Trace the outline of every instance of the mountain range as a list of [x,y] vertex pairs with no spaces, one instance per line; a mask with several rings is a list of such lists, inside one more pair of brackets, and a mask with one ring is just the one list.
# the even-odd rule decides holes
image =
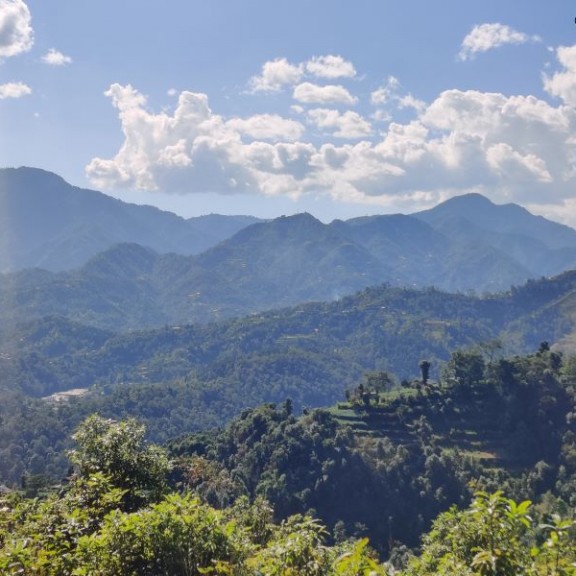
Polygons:
[[0,273],[37,267],[52,271],[70,270],[84,264],[92,257],[118,243],[129,242],[137,243],[163,253],[197,254],[259,219],[247,216],[229,216],[211,215],[186,219],[153,207],[129,204],[95,191],[72,187],[60,177],[47,171],[25,167],[0,169]]
[[499,292],[525,283],[528,279],[554,275],[576,267],[576,230],[534,215],[514,204],[498,206],[477,193],[451,199],[432,209],[410,215],[380,215],[323,223],[307,213],[265,221],[246,216],[208,216],[186,220],[155,208],[127,204],[94,191],[73,188],[54,174],[30,168],[0,170],[0,261],[6,272],[0,276],[0,320],[30,319],[59,314],[73,320],[114,331],[219,320],[311,301],[330,301],[378,284],[412,287],[434,287],[449,291]]
[[[367,372],[388,371],[396,383],[417,379],[423,358],[431,362],[431,379],[439,378],[452,351],[474,348],[491,358],[536,351],[545,340],[557,351],[574,351],[576,336],[576,230],[538,217],[515,205],[498,206],[476,193],[454,198],[430,210],[410,215],[382,215],[323,223],[307,213],[264,221],[242,216],[212,216],[186,220],[154,208],[129,205],[96,192],[74,188],[55,175],[32,169],[0,170],[0,251],[5,272],[0,274],[0,451],[5,478],[20,479],[23,469],[59,471],[65,464],[63,438],[87,415],[95,412],[114,418],[137,417],[144,420],[156,441],[224,424],[248,407],[291,399],[296,410],[330,404],[342,399]],[[27,446],[23,452],[13,451],[12,445]],[[46,447],[59,445],[54,455]]]

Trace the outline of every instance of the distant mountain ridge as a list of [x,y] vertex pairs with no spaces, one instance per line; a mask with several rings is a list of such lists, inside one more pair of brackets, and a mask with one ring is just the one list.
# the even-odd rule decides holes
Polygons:
[[[364,217],[324,224],[308,213],[262,221],[249,217],[210,216],[187,220],[153,208],[129,205],[97,192],[75,189],[53,174],[31,169],[0,170],[0,202],[7,208],[0,213],[0,262],[9,263],[30,261],[51,262],[57,273],[30,269],[0,276],[0,320],[31,319],[59,313],[73,320],[112,330],[138,329],[164,325],[214,321],[312,301],[330,301],[380,283],[417,288],[432,286],[452,292],[469,291],[480,293],[505,291],[532,278],[549,277],[576,268],[576,230],[533,215],[517,205],[498,206],[477,193],[455,197],[430,210],[410,215],[395,214]],[[19,195],[8,185],[9,181],[25,182]],[[201,242],[210,247],[200,251]]]
[[576,265],[576,230],[532,214],[516,204],[496,205],[479,194],[468,194],[453,198],[431,209],[415,214],[417,218],[429,224],[436,230],[465,245],[471,243],[488,245],[514,259],[532,275],[553,275]]
[[490,200],[478,193],[471,193],[454,197],[433,208],[414,214],[417,218],[439,228],[441,219],[458,218],[464,219],[469,223],[492,232],[517,235],[534,238],[542,242],[550,249],[558,249],[568,247],[573,247],[576,243],[576,230],[567,226],[553,222],[541,216],[535,216],[523,207],[512,203],[501,205],[494,204]]
[[153,207],[129,204],[96,191],[73,187],[53,173],[33,168],[0,168],[0,273],[38,267],[53,271],[69,270],[83,265],[92,257],[118,243],[129,242],[149,247],[160,253],[175,252],[186,254],[197,254],[235,233],[242,228],[260,220],[249,216],[230,216],[210,215],[186,220],[176,215]]

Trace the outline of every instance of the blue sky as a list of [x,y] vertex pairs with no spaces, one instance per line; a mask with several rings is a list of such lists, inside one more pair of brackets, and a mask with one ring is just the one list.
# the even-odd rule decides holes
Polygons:
[[373,213],[410,212],[427,208],[454,195],[479,191],[497,203],[516,202],[539,214],[576,227],[576,5],[572,2],[453,1],[317,0],[274,2],[263,0],[157,1],[0,0],[0,166],[35,166],[56,172],[74,185],[98,189],[127,201],[153,204],[186,216],[217,212],[272,217],[307,210],[324,221]]

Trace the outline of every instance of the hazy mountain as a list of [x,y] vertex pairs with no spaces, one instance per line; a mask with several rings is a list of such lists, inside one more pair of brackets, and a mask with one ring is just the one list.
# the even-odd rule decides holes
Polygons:
[[576,230],[564,225],[553,222],[541,216],[535,216],[525,209],[515,204],[496,205],[480,194],[472,193],[454,197],[435,207],[415,214],[419,219],[433,224],[435,228],[442,219],[461,217],[481,228],[490,231],[525,236],[540,240],[549,248],[576,247]]
[[516,204],[496,205],[480,194],[468,194],[453,198],[429,210],[413,214],[416,218],[430,225],[437,231],[463,247],[484,245],[489,246],[512,259],[531,276],[552,275],[576,267],[576,230],[532,214]]
[[311,300],[330,300],[382,281],[382,266],[365,249],[336,234],[328,227],[308,215],[300,215],[246,228],[232,240],[223,242],[199,256],[162,255],[136,244],[121,244],[97,255],[82,267],[74,271],[54,273],[40,270],[26,270],[14,274],[0,275],[0,319],[27,319],[56,314],[95,326],[118,330],[197,322],[206,322]]
[[309,214],[298,214],[251,226],[242,230],[232,238],[205,252],[194,261],[203,268],[215,272],[235,286],[257,296],[256,302],[261,302],[272,308],[308,300],[330,300],[379,282],[393,273],[392,268],[378,259],[367,249],[332,227],[324,224]]
[[153,207],[129,204],[95,191],[73,187],[53,173],[31,168],[0,169],[0,271],[11,271],[34,267],[39,267],[55,271],[71,269],[82,265],[92,256],[120,242],[134,242],[163,253],[197,254],[225,239],[247,225],[256,222],[256,218],[241,216],[219,216],[215,215],[186,219]]
[[0,264],[4,269],[38,265],[59,273],[28,269],[0,277],[0,319],[38,318],[47,314],[61,314],[75,320],[108,329],[120,330],[193,322],[204,322],[312,301],[327,301],[382,283],[400,286],[422,287],[431,286],[450,291],[498,292],[535,277],[548,276],[576,267],[576,230],[533,215],[516,205],[497,206],[477,193],[454,198],[428,211],[410,215],[381,215],[324,224],[307,213],[260,222],[248,217],[209,216],[187,220],[154,208],[130,205],[97,192],[73,188],[53,174],[34,169],[0,170],[0,200],[5,208],[0,214]]
[[[434,220],[430,212],[421,216],[377,216],[323,224],[309,214],[301,214],[247,226],[228,239],[196,256],[158,253],[137,244],[119,244],[95,256],[83,266],[73,271],[54,273],[34,269],[0,276],[0,319],[30,319],[55,314],[105,329],[120,330],[218,320],[310,301],[330,301],[380,283],[417,287],[433,286],[450,291],[496,292],[521,284],[531,277],[544,275],[555,266],[562,270],[568,263],[575,248],[569,246],[549,248],[538,238],[511,233],[506,235],[484,229],[497,219],[500,208],[480,197],[470,196],[451,203],[459,209],[452,213],[441,205]],[[464,204],[479,202],[487,209],[488,217],[466,222],[458,213]],[[543,220],[552,236],[557,225],[567,244],[570,240],[569,229]],[[520,209],[521,218],[537,229],[542,220]],[[538,268],[537,254],[547,267]],[[434,221],[434,225],[423,222],[426,216]]]

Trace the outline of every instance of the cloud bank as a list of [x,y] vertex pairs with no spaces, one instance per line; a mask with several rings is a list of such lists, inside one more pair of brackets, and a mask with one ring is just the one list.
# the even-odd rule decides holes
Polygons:
[[[172,111],[155,112],[149,109],[145,96],[132,86],[113,84],[106,93],[117,110],[125,140],[114,158],[94,158],[87,167],[87,175],[95,185],[106,190],[123,187],[178,193],[213,192],[225,194],[304,195],[329,195],[338,200],[399,207],[412,205],[427,206],[453,195],[473,191],[481,192],[498,202],[516,202],[545,209],[550,213],[573,202],[576,179],[576,46],[557,49],[558,71],[543,77],[543,86],[551,98],[550,102],[531,95],[508,95],[456,89],[445,90],[428,103],[402,92],[399,80],[390,76],[381,87],[358,96],[342,85],[304,82],[310,62],[314,73],[330,81],[339,69],[339,78],[354,81],[355,69],[341,65],[346,61],[317,58],[295,66],[283,59],[275,60],[272,67],[264,66],[259,85],[268,86],[267,93],[291,85],[294,104],[286,117],[276,114],[262,114],[244,118],[226,118],[211,110],[208,95],[184,91]],[[377,109],[371,119],[347,108],[364,105]],[[375,126],[386,118],[390,118],[383,129]]]

